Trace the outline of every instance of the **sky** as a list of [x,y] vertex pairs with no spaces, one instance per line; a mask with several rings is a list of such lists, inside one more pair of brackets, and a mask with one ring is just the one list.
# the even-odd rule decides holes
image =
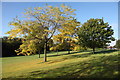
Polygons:
[[[116,38],[114,39],[118,39],[118,4],[117,2],[2,2],[2,35],[0,36],[7,36],[7,35],[3,33],[5,33],[11,29],[8,25],[9,22],[13,20],[17,15],[19,17],[17,18],[24,19],[23,16],[24,9],[26,9],[30,7],[37,7],[41,6],[39,7],[45,6],[46,3],[49,5],[54,6],[61,6],[59,5],[64,4],[68,6],[72,6],[70,7],[77,10],[75,11],[77,20],[81,22],[82,24],[91,18],[101,18],[103,17],[105,22],[108,22],[110,26],[111,24],[113,31],[114,29],[114,35],[112,35]],[[110,44],[112,45],[116,44],[115,43],[115,41]]]
[[3,2],[118,2],[120,0],[0,0]]

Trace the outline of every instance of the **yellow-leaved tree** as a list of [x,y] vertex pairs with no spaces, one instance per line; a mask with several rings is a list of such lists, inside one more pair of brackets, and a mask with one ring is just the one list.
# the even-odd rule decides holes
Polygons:
[[[10,26],[11,25],[13,26],[12,30],[8,31],[7,34],[10,34],[11,37],[21,36],[22,37],[25,39],[25,42],[23,42],[23,45],[20,46],[23,50],[24,52],[28,50],[30,51],[30,54],[32,54],[32,49],[31,51],[32,47],[36,47],[35,43],[44,43],[44,59],[45,63],[47,61],[46,52],[47,45],[50,39],[54,36],[55,32],[62,28],[63,24],[65,25],[69,24],[70,25],[74,24],[72,22],[70,23],[68,22],[72,21],[75,15],[74,13],[75,9],[72,9],[72,8],[65,5],[62,5],[58,7],[55,7],[47,5],[43,7],[41,7],[29,8],[25,10],[24,15],[25,17],[26,15],[26,19],[24,20],[20,20],[17,18],[13,20],[15,21],[10,22]],[[26,43],[28,48],[29,47],[31,47],[24,50],[22,47],[25,47],[23,46],[24,44],[26,47]],[[32,48],[35,50],[38,50],[36,49]],[[30,40],[29,41],[29,42],[26,41]]]
[[77,27],[80,26],[80,22],[79,22],[75,19],[73,18],[72,20],[68,20],[63,24],[62,25],[62,26],[59,30],[58,28],[59,34],[55,35],[54,38],[54,39],[57,43],[58,44],[54,46],[50,49],[53,50],[68,50],[68,52],[69,54],[71,49],[72,51],[76,45],[76,39],[77,41],[75,34],[76,36],[77,29],[78,31]]

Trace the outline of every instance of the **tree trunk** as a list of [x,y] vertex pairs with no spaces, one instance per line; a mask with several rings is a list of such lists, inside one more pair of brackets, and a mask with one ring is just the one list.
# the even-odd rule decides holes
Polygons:
[[39,59],[40,57],[40,49],[39,51]]
[[48,61],[47,60],[47,55],[46,57],[47,53],[47,42],[45,42],[44,47],[44,62]]
[[58,49],[57,51],[57,56],[58,54]]
[[68,50],[68,54],[70,54],[70,41],[68,44],[69,49]]
[[68,54],[70,54],[70,50],[68,50]]
[[93,55],[95,52],[95,47],[93,47]]
[[93,55],[95,52],[95,48],[94,39],[93,37],[92,45],[93,51]]

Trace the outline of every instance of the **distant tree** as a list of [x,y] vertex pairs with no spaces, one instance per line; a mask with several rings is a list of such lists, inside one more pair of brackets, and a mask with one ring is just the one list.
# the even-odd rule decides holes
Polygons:
[[9,38],[5,36],[1,38],[3,40],[1,41],[2,47],[2,56],[5,57],[12,56],[16,56],[17,54],[16,55],[15,50],[19,48],[22,43],[22,39],[21,38],[17,38],[9,39]]
[[71,46],[70,45],[67,40],[62,41],[64,42],[58,42],[55,44],[53,44],[55,45],[51,47],[50,50],[55,51],[64,51],[65,49],[65,51],[69,50]]
[[[30,51],[32,51],[31,49],[34,49],[34,53],[37,49],[34,48],[36,47],[35,43],[41,43],[43,39],[44,41],[44,59],[45,63],[47,60],[46,53],[47,45],[49,41],[53,36],[56,31],[57,30],[63,26],[61,25],[69,21],[73,20],[74,14],[75,9],[73,9],[67,6],[63,5],[60,6],[62,7],[55,7],[47,5],[44,7],[36,7],[32,9],[33,8],[26,9],[26,12],[24,13],[27,18],[27,19],[22,21],[17,19],[14,20],[16,21],[11,22],[10,25],[14,26],[12,30],[6,33],[10,34],[11,37],[20,36],[26,39],[27,40],[22,44],[26,43],[25,44],[25,45],[20,46],[22,47],[23,51],[22,49],[23,52],[27,52],[28,49],[23,49],[26,45],[27,44],[31,43],[30,44],[29,47],[30,47]],[[30,40],[29,43],[27,42],[26,41],[29,40]],[[32,52],[30,52],[31,55]]]
[[111,26],[109,26],[109,24],[104,22],[103,19],[91,19],[89,20],[82,25],[82,27],[80,27],[78,32],[77,32],[79,39],[78,37],[79,43],[79,44],[83,46],[84,47],[92,48],[93,50],[93,54],[95,52],[95,48],[99,47],[103,47],[107,44],[105,43],[110,43],[110,42],[115,40],[112,36],[114,32]]
[[120,39],[116,41],[116,43],[115,47],[119,49],[120,49]]

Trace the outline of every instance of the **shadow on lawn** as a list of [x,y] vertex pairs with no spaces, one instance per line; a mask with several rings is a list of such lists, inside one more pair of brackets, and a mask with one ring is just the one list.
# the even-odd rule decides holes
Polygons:
[[[75,55],[70,55],[67,53],[65,53],[57,55],[51,55],[47,57],[53,57],[60,56],[67,55],[69,56],[64,56],[64,57],[60,59],[47,61],[48,63],[49,64],[63,61],[69,59],[82,58],[86,57],[90,57],[91,55],[102,54],[115,52],[118,50],[110,50],[98,51],[93,54],[92,51],[87,51],[86,49],[86,51],[72,52],[69,54],[73,54]],[[37,63],[40,64],[45,62],[39,62],[41,63]],[[83,52],[89,52],[87,53],[82,53]],[[81,54],[74,54],[76,53],[80,53]]]
[[119,65],[120,67],[120,63],[118,61],[118,56],[114,55],[110,56],[107,56],[103,58],[104,57],[98,57],[94,60],[87,61],[83,61],[82,63],[79,62],[67,65],[63,67],[53,69],[49,70],[45,70],[44,72],[44,70],[31,72],[29,77],[32,77],[30,78],[35,77],[50,78],[118,78],[119,73],[118,68]]
[[[56,55],[51,55],[47,57],[51,57],[60,56],[67,55],[69,56],[64,56],[63,58],[55,60],[51,60],[47,62],[49,62],[49,64],[63,61],[69,59],[81,58],[88,57],[92,55],[98,54],[102,54],[115,52],[118,50],[110,50],[98,51],[93,54],[92,51],[87,51],[86,49],[86,51],[72,52],[69,54],[73,54],[75,55],[70,55],[67,53]],[[81,54],[74,54],[76,53],[80,53]],[[38,64],[44,63],[45,62],[42,62]],[[82,53],[83,52],[88,52],[86,53]]]
[[111,53],[119,50],[101,50],[103,51],[99,51],[95,52],[95,54],[106,53]]
[[[72,52],[68,54],[68,53],[59,54],[59,53],[55,55],[50,55],[47,57],[54,57],[59,56],[72,54],[84,52],[85,51],[80,51],[76,52]],[[56,53],[57,53],[57,52],[56,51]]]
[[[118,70],[118,66],[120,66],[120,62],[119,64],[118,59],[119,56],[115,55],[109,55],[111,56],[97,57],[96,57],[90,60],[81,62],[74,63],[67,65],[64,66],[59,68],[56,68],[48,70],[41,70],[30,72],[29,75],[23,75],[18,77],[23,78],[29,78],[29,80],[33,78],[61,78],[61,80],[64,80],[64,78],[66,78],[65,80],[67,79],[68,80],[68,78],[88,78],[86,79],[90,78],[118,78],[119,73],[120,74]],[[91,55],[95,55],[98,56],[95,54],[108,53],[112,54],[112,52],[116,52],[118,50],[106,50],[104,51],[99,51],[94,54],[91,53],[91,52],[83,54],[70,55],[69,57],[67,56],[67,59],[71,58],[82,57],[86,57]],[[79,52],[72,52],[74,53],[70,53],[70,54],[81,53]],[[67,52],[66,54],[61,54],[56,56],[64,55],[69,55],[67,54]],[[85,51],[80,51],[83,52]],[[55,56],[57,55],[52,55]],[[117,79],[113,79],[115,80]]]
[[[87,50],[85,51],[73,52],[72,52],[68,54],[68,53],[61,54],[57,55],[51,55],[47,57],[52,57],[65,55],[69,55],[70,56],[64,59],[66,59],[79,58],[87,57],[91,55],[100,54],[110,53],[118,51],[119,50],[110,50],[98,51],[93,54],[92,51]],[[69,54],[73,54],[78,53],[82,53],[83,52],[90,52],[88,53],[82,54],[70,55]]]

